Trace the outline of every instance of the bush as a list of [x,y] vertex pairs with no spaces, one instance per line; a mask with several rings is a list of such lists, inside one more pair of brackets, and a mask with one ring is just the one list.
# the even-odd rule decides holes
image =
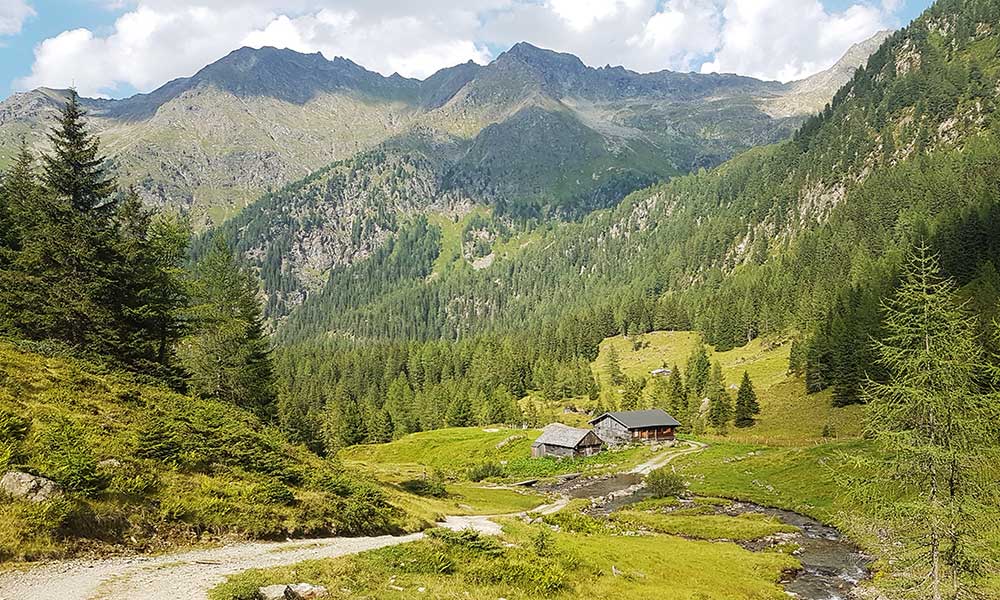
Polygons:
[[467,477],[470,481],[477,482],[490,478],[499,478],[505,475],[503,467],[498,463],[490,462],[481,464],[468,468]]
[[254,485],[248,495],[248,499],[255,503],[281,505],[290,505],[295,503],[296,499],[294,494],[290,488],[278,481],[266,481]]
[[686,487],[683,479],[679,474],[675,473],[667,467],[664,467],[653,471],[646,477],[645,481],[648,489],[654,498],[664,498],[674,496],[680,496],[686,492]]
[[113,493],[137,498],[142,497],[154,491],[159,486],[159,478],[154,467],[144,464],[140,461],[119,461],[113,466],[102,467],[103,476],[107,482],[107,490]]
[[104,481],[98,471],[97,462],[79,428],[66,418],[57,418],[49,423],[43,430],[37,445],[41,450],[39,458],[39,466],[43,474],[53,479],[68,489],[91,495],[104,488]]

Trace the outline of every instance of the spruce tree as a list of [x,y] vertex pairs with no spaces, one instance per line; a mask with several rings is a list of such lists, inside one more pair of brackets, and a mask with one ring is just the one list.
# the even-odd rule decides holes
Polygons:
[[683,384],[678,366],[674,365],[670,374],[667,385],[668,407],[670,414],[684,425],[690,419],[688,407],[688,400],[686,391]]
[[221,236],[217,236],[209,252],[196,267],[191,287],[192,305],[188,312],[188,319],[192,326],[192,332],[181,341],[178,352],[183,366],[189,373],[192,392],[198,395],[217,398],[265,414],[272,412],[274,399],[270,341],[264,332],[257,282],[253,276],[237,264],[234,254]]
[[611,384],[617,386],[619,386],[625,383],[625,377],[621,369],[620,362],[620,358],[614,345],[610,345],[607,361],[607,370]]
[[467,427],[473,425],[475,421],[472,405],[468,397],[463,394],[458,394],[453,399],[449,405],[446,417],[446,422],[449,427]]
[[760,412],[757,397],[748,373],[745,370],[737,395],[735,410],[735,425],[740,428],[749,427],[754,424],[754,416]]
[[699,343],[692,352],[688,360],[686,371],[686,381],[689,392],[700,399],[706,397],[708,380],[710,375],[711,367],[706,347],[703,343]]
[[46,188],[55,197],[67,200],[72,211],[95,216],[102,213],[104,218],[109,218],[116,204],[112,197],[115,191],[115,181],[104,169],[105,160],[100,151],[99,140],[88,132],[85,125],[85,113],[79,102],[79,98],[75,90],[70,90],[70,96],[57,121],[57,125],[48,135],[53,153],[43,156],[43,180]]
[[40,188],[35,172],[35,159],[23,139],[18,152],[10,169],[0,179],[0,269],[10,264],[21,247],[25,232],[32,225],[39,200]]
[[941,277],[937,259],[923,244],[910,255],[900,287],[885,305],[885,338],[876,344],[879,362],[888,375],[884,383],[868,380],[865,389],[868,422],[867,433],[876,445],[878,458],[866,461],[866,476],[855,481],[854,491],[901,544],[890,546],[892,577],[902,596],[935,599],[973,597],[976,589],[972,576],[998,570],[998,558],[988,541],[998,533],[998,525],[993,517],[1000,495],[995,474],[1000,436],[995,391],[986,385],[985,357],[976,334],[976,322],[959,302],[954,283]]
[[720,363],[716,361],[712,366],[706,387],[709,400],[709,413],[708,418],[711,425],[720,430],[724,430],[727,424],[732,417],[732,400],[725,386]]

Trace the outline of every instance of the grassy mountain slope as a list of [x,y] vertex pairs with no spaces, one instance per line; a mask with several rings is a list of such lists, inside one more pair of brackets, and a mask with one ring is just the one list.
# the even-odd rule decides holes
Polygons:
[[[856,405],[838,408],[830,406],[830,391],[808,394],[802,376],[788,373],[791,344],[787,337],[770,340],[757,339],[742,347],[722,352],[708,348],[710,361],[720,363],[726,386],[733,397],[744,372],[748,373],[755,387],[761,409],[753,428],[729,430],[727,439],[774,446],[796,446],[824,441],[823,429],[836,438],[858,438],[862,435],[863,419],[862,408]],[[699,341],[699,335],[693,332],[668,331],[648,333],[630,340],[620,336],[604,340],[600,346],[600,354],[591,367],[605,389],[611,388],[606,366],[612,347],[619,356],[622,372],[629,377],[640,377],[651,380],[650,371],[664,366],[684,369],[689,357]],[[641,348],[635,348],[634,340],[641,343]]]
[[155,381],[76,359],[50,357],[0,342],[0,471],[18,470],[54,480],[63,490],[56,498],[39,503],[0,497],[0,561],[31,560],[90,552],[156,551],[175,546],[231,539],[299,536],[383,534],[424,528],[442,515],[510,512],[528,509],[540,503],[536,495],[480,488],[469,484],[449,484],[447,496],[440,498],[410,494],[395,481],[379,485],[355,470],[288,443],[281,433],[252,414],[219,401],[197,399],[170,391]]

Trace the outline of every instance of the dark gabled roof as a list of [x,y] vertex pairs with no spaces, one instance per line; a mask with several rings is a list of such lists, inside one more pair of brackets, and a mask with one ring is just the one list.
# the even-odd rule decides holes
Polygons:
[[680,426],[679,422],[667,413],[661,409],[648,409],[650,410],[607,412],[591,420],[589,423],[593,424],[607,417],[613,419],[629,429],[653,427],[675,427]]
[[552,423],[544,428],[542,434],[534,441],[533,446],[544,444],[569,448],[576,448],[592,430],[574,428],[558,423]]

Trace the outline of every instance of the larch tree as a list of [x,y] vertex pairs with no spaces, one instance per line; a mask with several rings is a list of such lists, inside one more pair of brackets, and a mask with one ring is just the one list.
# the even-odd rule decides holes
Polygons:
[[976,577],[997,570],[998,558],[989,541],[999,530],[994,511],[1000,500],[994,469],[998,459],[998,402],[974,322],[960,302],[953,282],[941,276],[937,258],[923,244],[912,252],[896,294],[885,304],[885,337],[876,343],[878,359],[888,376],[884,382],[868,380],[865,387],[868,423],[867,432],[876,445],[878,458],[866,461],[863,480],[854,482],[854,494],[869,505],[891,537],[903,543],[887,545],[893,577],[901,596],[932,599],[977,597]]

